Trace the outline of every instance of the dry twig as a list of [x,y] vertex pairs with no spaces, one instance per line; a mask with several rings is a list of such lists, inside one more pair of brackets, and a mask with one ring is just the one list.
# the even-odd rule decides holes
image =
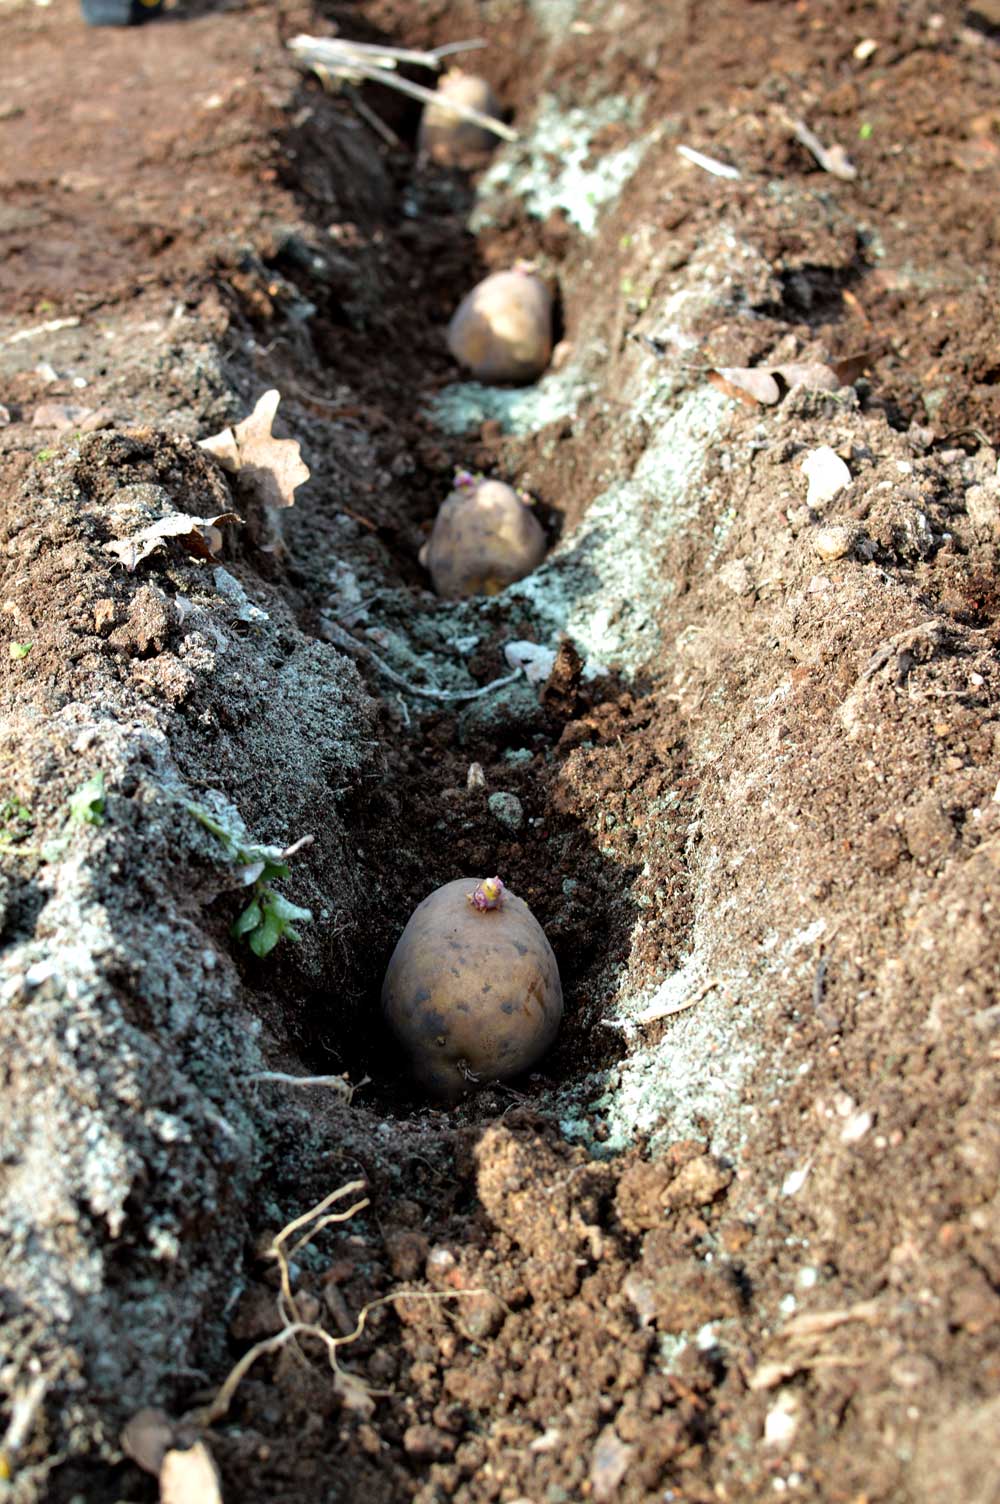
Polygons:
[[[315,71],[327,87],[331,80],[353,84],[367,81],[380,83],[427,104],[442,105],[442,98],[433,91],[402,77],[395,71],[397,62],[406,62],[437,71],[445,54],[483,45],[478,42],[452,44],[447,48],[424,53],[344,41],[339,38],[317,38],[301,34],[287,44],[301,63]],[[499,119],[449,98],[445,105],[450,112],[483,128],[508,141],[518,141],[518,133]]]
[[458,702],[476,699],[512,683],[520,677],[522,671],[519,667],[512,674],[495,679],[488,684],[471,691],[454,691],[436,690],[412,684],[393,669],[369,647],[332,621],[327,621],[326,632],[334,643],[348,651],[358,653],[369,658],[384,676],[411,695],[445,701]]

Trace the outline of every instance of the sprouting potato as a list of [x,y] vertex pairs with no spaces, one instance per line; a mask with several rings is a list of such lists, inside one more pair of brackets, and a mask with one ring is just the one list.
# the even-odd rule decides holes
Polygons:
[[460,116],[448,109],[447,100],[473,108],[482,114],[499,119],[501,113],[499,104],[486,79],[453,68],[439,80],[436,91],[442,103],[429,104],[424,108],[417,146],[422,155],[443,166],[474,166],[490,154],[497,144],[498,137],[486,128]]
[[506,1079],[528,1069],[545,1053],[556,1035],[562,1012],[562,992],[556,960],[543,931],[522,899],[507,890],[499,878],[454,880],[437,889],[417,907],[406,926],[389,963],[382,990],[382,1008],[389,1027],[406,1052],[413,1075],[432,1096],[454,1100],[477,1083]]
[[546,546],[545,535],[528,502],[508,484],[458,471],[455,486],[440,508],[429,539],[420,552],[420,561],[429,570],[436,593],[447,600],[479,594],[494,595],[513,582],[532,572],[544,558]]
[[448,346],[454,358],[482,382],[532,382],[542,374],[552,354],[552,296],[549,288],[530,263],[519,262],[510,270],[493,273],[478,284],[463,298],[448,327]]

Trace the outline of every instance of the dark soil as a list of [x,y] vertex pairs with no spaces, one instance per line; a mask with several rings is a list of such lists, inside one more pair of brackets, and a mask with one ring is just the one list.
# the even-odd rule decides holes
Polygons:
[[[2,608],[26,655],[4,654],[3,923],[0,1384],[7,1415],[33,1373],[46,1375],[46,1395],[10,1470],[15,1499],[151,1500],[157,1485],[121,1455],[120,1427],[151,1403],[195,1424],[239,1356],[282,1327],[272,1239],[338,1185],[361,1179],[368,1205],[292,1258],[297,1315],[341,1339],[337,1380],[315,1335],[261,1357],[205,1433],[230,1500],[486,1502],[815,1500],[859,1504],[1000,1501],[1000,1139],[996,1069],[1000,1035],[1000,658],[997,305],[1000,42],[987,17],[957,4],[401,3],[178,6],[146,28],[86,32],[72,3],[0,3],[0,404]],[[558,1044],[533,1075],[441,1108],[422,1101],[382,1033],[377,991],[410,910],[440,882],[495,871],[528,902],[556,949],[567,1006]],[[337,27],[353,37],[421,48],[479,35],[482,68],[525,136],[544,95],[597,118],[612,95],[636,105],[593,133],[589,167],[650,135],[641,163],[584,234],[569,203],[534,214],[513,180],[472,235],[476,180],[416,161],[417,108],[380,88],[333,96],[291,66],[285,40]],[[453,436],[429,406],[459,378],[441,335],[459,297],[487,270],[531,255],[558,286],[566,357],[586,378],[575,406],[526,432],[490,416]],[[557,550],[528,592],[456,609],[431,596],[416,554],[458,465],[526,485]],[[282,847],[311,832],[286,885],[314,922],[260,960],[230,936],[246,897],[188,808],[192,801]],[[269,386],[314,475],[279,522],[252,509],[193,441],[242,416]],[[507,674],[505,641],[550,641],[560,578],[578,613],[606,611],[606,658],[566,626],[548,682],[450,702],[410,691],[482,687]],[[233,507],[245,517],[208,564],[172,545],[130,574],[110,562],[105,544],[170,509],[212,516]],[[792,391],[773,409],[718,397],[708,370],[795,360],[843,362],[840,392]],[[848,462],[852,481],[825,505],[806,506],[802,458],[827,444]],[[856,179],[828,176],[792,133],[795,119],[850,152]],[[100,827],[76,829],[66,802],[97,767],[108,791]],[[680,482],[657,449],[677,412],[699,454]],[[348,1105],[331,1087],[251,1081],[261,1071],[371,1079]],[[620,482],[639,488],[604,542],[585,531]],[[709,176],[677,156],[679,142],[740,168],[738,181]],[[674,975],[683,1012],[642,1017]],[[515,794],[523,819],[506,829],[487,800]],[[538,146],[554,172],[571,140]]]

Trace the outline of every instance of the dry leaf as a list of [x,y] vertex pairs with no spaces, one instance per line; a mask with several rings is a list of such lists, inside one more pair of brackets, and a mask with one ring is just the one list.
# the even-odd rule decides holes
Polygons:
[[820,362],[792,362],[773,368],[774,374],[780,377],[790,391],[802,387],[820,391],[837,391],[842,384],[834,370],[827,364]]
[[887,342],[882,342],[852,355],[839,359],[833,363],[833,369],[839,380],[841,385],[851,385],[883,355],[890,348]]
[[774,377],[768,370],[760,368],[719,368],[709,372],[708,380],[719,389],[751,406],[759,404],[774,405],[780,400],[780,389]]
[[719,368],[709,373],[709,380],[721,390],[751,406],[777,404],[782,394],[781,382],[789,391],[803,386],[818,390],[836,391],[841,384],[835,371],[829,366],[820,362],[793,362],[771,368]]
[[222,1504],[219,1475],[213,1458],[205,1442],[200,1440],[187,1450],[170,1450],[165,1455],[160,1473],[160,1504]]
[[128,539],[115,540],[104,545],[104,550],[116,556],[131,573],[139,563],[171,537],[177,538],[188,551],[201,559],[209,559],[220,552],[222,544],[221,524],[241,523],[242,519],[235,513],[227,512],[211,518],[201,518],[179,513],[153,523]]
[[221,466],[229,472],[235,474],[239,468],[239,454],[236,438],[232,428],[227,428],[219,433],[199,441],[198,446],[212,454]]
[[309,479],[310,471],[301,459],[300,444],[295,440],[274,438],[271,429],[280,400],[279,390],[271,389],[259,399],[252,413],[238,424],[200,442],[199,446],[211,453],[225,469],[236,474],[239,486],[250,492],[266,507],[280,509],[293,506],[295,489]]

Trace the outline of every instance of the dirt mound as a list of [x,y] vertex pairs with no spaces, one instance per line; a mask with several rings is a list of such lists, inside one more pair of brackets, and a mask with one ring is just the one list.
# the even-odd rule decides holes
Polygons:
[[[989,1430],[1000,1332],[996,962],[1000,841],[996,571],[1000,524],[989,282],[996,254],[983,194],[995,175],[996,40],[984,21],[949,7],[532,5],[366,6],[200,9],[133,32],[84,32],[69,0],[8,8],[0,249],[10,291],[0,332],[4,656],[2,1299],[0,1381],[10,1423],[0,1463],[18,1500],[154,1496],[118,1445],[123,1422],[150,1403],[203,1427],[231,1498],[383,1500],[914,1500],[997,1485],[970,1438]],[[434,1109],[409,1086],[376,1021],[380,977],[407,915],[427,891],[463,872],[500,872],[544,924],[561,966],[567,1015],[556,1047],[529,1078]],[[332,95],[291,71],[282,40],[337,24],[350,35],[422,47],[482,34],[482,65],[521,133],[475,181],[415,161],[416,109],[374,87]],[[534,494],[550,552],[537,572],[494,598],[445,603],[430,594],[416,555],[457,466],[485,470]],[[535,387],[491,389],[460,379],[443,342],[448,317],[476,279],[528,255],[558,287],[561,347]],[[300,441],[314,477],[277,526],[194,441],[247,413],[266,386],[282,390],[279,427]],[[739,367],[830,369],[764,406],[739,397]],[[360,1180],[368,1206],[324,1227],[279,1234],[337,1187]],[[171,535],[130,572],[108,545],[162,524]],[[535,682],[513,669],[526,640],[552,668]],[[236,1362],[248,1364],[225,1404],[205,1411]],[[851,161],[826,173],[808,140]],[[69,48],[77,91],[62,104]]]

